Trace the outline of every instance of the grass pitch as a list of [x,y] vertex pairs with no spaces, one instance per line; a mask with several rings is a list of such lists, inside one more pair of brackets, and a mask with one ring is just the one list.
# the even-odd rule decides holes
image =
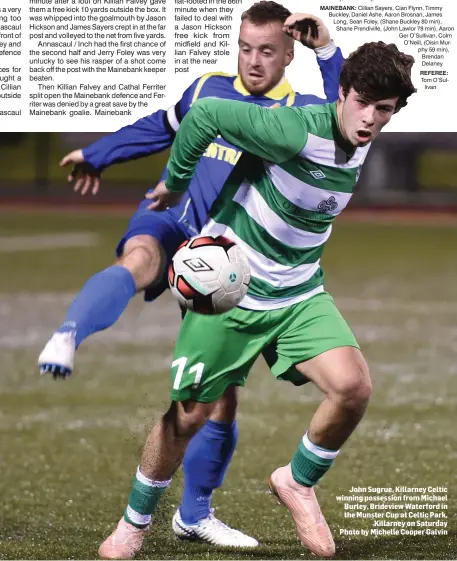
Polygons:
[[[27,250],[27,238],[21,251],[4,252],[0,242],[0,495],[2,499],[0,530],[0,559],[91,559],[122,513],[147,430],[167,407],[169,391],[169,365],[180,316],[169,294],[150,306],[136,296],[117,326],[88,340],[78,352],[75,373],[69,381],[59,382],[38,375],[36,360],[45,341],[62,320],[69,303],[86,278],[112,261],[114,247],[126,224],[126,218],[78,214],[1,213],[0,237],[31,236],[91,232],[93,246]],[[457,501],[455,412],[457,403],[457,227],[382,225],[344,222],[337,225],[323,259],[328,288],[357,336],[373,373],[374,395],[366,416],[317,490],[320,503],[335,536],[338,559],[455,559]],[[171,531],[171,517],[179,502],[182,475],[178,475],[164,501],[140,558],[154,559],[307,559],[313,556],[298,543],[289,514],[268,495],[266,481],[272,469],[289,461],[321,397],[312,386],[297,389],[274,379],[260,360],[240,394],[238,446],[224,486],[214,493],[213,504],[220,519],[258,538],[262,545],[257,551],[241,552],[176,541]],[[347,493],[352,486],[448,486],[448,536],[396,537],[340,536],[340,528],[371,528],[371,521],[347,519],[336,496]]]

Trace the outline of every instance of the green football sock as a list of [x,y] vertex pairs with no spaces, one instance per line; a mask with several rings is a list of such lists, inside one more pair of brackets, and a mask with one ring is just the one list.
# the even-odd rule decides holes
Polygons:
[[295,481],[302,485],[310,487],[315,485],[324,474],[328,471],[339,451],[325,449],[315,445],[310,441],[307,432],[300,443],[292,460],[291,464],[292,474]]
[[154,481],[145,477],[138,467],[129,496],[128,505],[124,513],[124,520],[129,523],[139,528],[144,528],[148,526],[161,496],[166,490],[171,482],[171,480],[163,481]]

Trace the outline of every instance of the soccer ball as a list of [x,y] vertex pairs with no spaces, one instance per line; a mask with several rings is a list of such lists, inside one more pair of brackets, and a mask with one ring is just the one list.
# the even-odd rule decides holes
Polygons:
[[224,236],[197,236],[183,243],[178,249],[169,267],[168,277],[171,290],[182,308],[188,309],[202,314],[219,314],[227,311],[237,306],[247,293],[250,280],[250,267],[244,254],[234,242]]

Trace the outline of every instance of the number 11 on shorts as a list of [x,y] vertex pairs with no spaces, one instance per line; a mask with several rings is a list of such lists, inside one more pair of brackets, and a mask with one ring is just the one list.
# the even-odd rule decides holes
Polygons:
[[[177,372],[174,380],[173,387],[174,390],[179,390],[182,378],[184,374],[185,369],[188,359],[187,357],[182,357],[173,361],[171,366],[172,368],[177,367]],[[196,389],[198,386],[201,380],[204,368],[204,363],[200,362],[192,366],[188,371],[188,373],[191,374],[195,373],[194,381],[192,385],[192,389]]]

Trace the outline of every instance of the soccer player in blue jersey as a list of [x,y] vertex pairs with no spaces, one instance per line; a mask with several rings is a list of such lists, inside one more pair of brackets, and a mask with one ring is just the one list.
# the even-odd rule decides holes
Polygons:
[[[63,159],[62,165],[74,164],[75,168],[69,179],[82,194],[98,192],[101,172],[110,165],[158,152],[170,146],[184,116],[195,101],[203,97],[217,97],[245,101],[269,107],[309,104],[321,100],[312,95],[299,95],[293,91],[284,76],[285,69],[294,58],[294,39],[315,50],[324,82],[324,91],[329,102],[338,97],[338,81],[343,58],[340,51],[330,39],[328,30],[320,19],[306,14],[293,14],[275,1],[257,2],[243,14],[239,39],[238,75],[234,76],[221,73],[209,73],[198,79],[186,90],[178,103],[165,111],[161,110],[99,140],[85,149],[72,152]],[[40,370],[64,377],[72,372],[75,350],[90,335],[115,323],[135,293],[144,291],[146,300],[156,299],[167,288],[166,266],[182,241],[199,233],[207,218],[208,212],[241,154],[240,150],[218,137],[208,148],[200,162],[188,193],[177,206],[163,212],[150,211],[151,200],[147,198],[141,202],[117,248],[118,259],[115,264],[91,277],[71,305],[64,322],[48,342],[39,359]],[[210,500],[213,490],[221,485],[236,444],[237,430],[235,421],[236,403],[235,387],[231,387],[219,401],[208,422],[191,441],[184,459],[184,491],[181,505],[173,519],[173,528],[178,537],[204,540],[209,543],[245,547],[257,546],[256,540],[224,525],[214,517],[210,509]],[[126,512],[125,521],[142,529],[150,520],[133,518]],[[135,483],[140,491],[151,483],[138,470]],[[312,19],[314,26],[303,27],[303,22]],[[161,180],[167,178],[165,169]]]

